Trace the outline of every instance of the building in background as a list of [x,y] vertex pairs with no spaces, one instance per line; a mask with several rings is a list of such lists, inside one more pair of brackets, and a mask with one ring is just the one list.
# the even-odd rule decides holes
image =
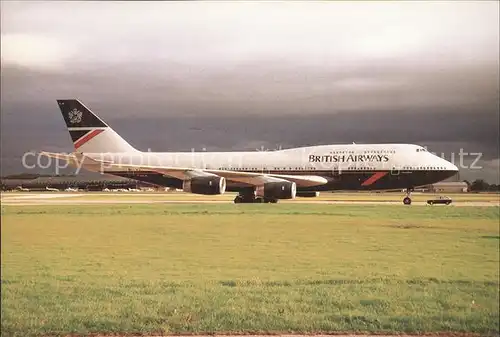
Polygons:
[[467,192],[469,191],[469,187],[467,183],[466,182],[462,182],[456,181],[455,182],[449,181],[443,181],[445,182],[441,182],[426,186],[425,191],[437,193],[443,192],[444,193],[452,193]]

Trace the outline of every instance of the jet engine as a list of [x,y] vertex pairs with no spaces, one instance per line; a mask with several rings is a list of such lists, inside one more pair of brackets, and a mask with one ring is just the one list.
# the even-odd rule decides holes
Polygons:
[[256,188],[256,195],[268,199],[294,199],[296,195],[296,186],[295,182],[284,181],[280,182],[272,182],[266,183]]
[[226,189],[226,181],[224,177],[214,176],[201,176],[199,177],[194,177],[188,180],[183,181],[183,185],[182,187],[183,191],[196,194],[212,195],[223,194]]

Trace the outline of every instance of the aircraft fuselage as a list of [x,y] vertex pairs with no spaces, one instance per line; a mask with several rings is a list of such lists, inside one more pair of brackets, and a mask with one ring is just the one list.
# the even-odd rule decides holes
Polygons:
[[[163,175],[155,171],[142,170],[123,170],[105,167],[107,163],[131,164],[141,166],[170,166],[192,168],[203,170],[219,170],[260,173],[271,175],[311,175],[324,177],[329,181],[322,185],[306,187],[298,187],[298,191],[359,190],[372,190],[399,189],[430,184],[444,180],[456,174],[458,170],[455,165],[427,151],[421,146],[409,144],[350,144],[346,145],[324,145],[273,151],[247,152],[181,152],[163,153],[159,152],[91,153],[84,154],[100,162],[102,166],[96,167],[86,166],[91,170],[100,170],[106,173],[130,178],[163,186],[181,188],[182,180]],[[243,183],[236,183],[227,184],[227,191],[236,191],[247,186]]]

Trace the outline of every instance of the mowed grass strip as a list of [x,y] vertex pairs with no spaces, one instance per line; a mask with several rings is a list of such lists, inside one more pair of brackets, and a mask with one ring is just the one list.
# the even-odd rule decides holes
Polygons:
[[370,332],[374,333],[460,331],[498,334],[499,300],[499,208],[306,205],[302,204],[254,205],[182,205],[35,206],[19,207],[2,207],[2,336],[17,336],[112,333],[333,332]]
[[[34,200],[36,201],[45,200],[52,201],[65,200],[100,201],[104,202],[109,201],[113,202],[118,201],[122,202],[127,200],[136,201],[194,201],[219,201],[232,202],[236,194],[234,193],[226,193],[223,195],[199,195],[190,193],[176,192],[81,192],[73,193],[31,192],[27,193],[11,192],[4,193],[2,194],[2,200],[6,202],[16,202],[27,203]],[[297,201],[305,201],[309,202],[324,201],[336,201],[345,202],[349,201],[358,202],[366,201],[377,202],[397,202],[402,204],[404,193],[395,192],[391,193],[360,192],[356,193],[338,192],[333,193],[327,192],[322,192],[319,197],[313,198],[296,198],[296,200],[282,200],[281,203],[293,203],[297,204]],[[487,202],[500,207],[500,194],[496,193],[422,193],[416,192],[411,195],[414,202],[424,202],[430,199],[436,198],[442,195],[446,195],[452,198],[454,204],[459,204],[465,202]],[[57,198],[51,198],[53,194],[57,194]]]

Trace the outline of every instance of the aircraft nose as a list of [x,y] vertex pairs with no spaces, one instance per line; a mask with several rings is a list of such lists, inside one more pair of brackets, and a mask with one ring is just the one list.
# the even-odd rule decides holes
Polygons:
[[435,157],[440,167],[446,171],[454,172],[458,172],[459,170],[457,166],[451,162],[445,159],[446,158],[438,157],[436,154]]
[[446,169],[450,171],[458,172],[459,170],[457,166],[452,163],[447,161]]
[[457,166],[451,162],[448,161],[444,159],[442,159],[443,161],[443,165],[445,169],[445,171],[449,172],[454,174],[458,172],[459,170]]

